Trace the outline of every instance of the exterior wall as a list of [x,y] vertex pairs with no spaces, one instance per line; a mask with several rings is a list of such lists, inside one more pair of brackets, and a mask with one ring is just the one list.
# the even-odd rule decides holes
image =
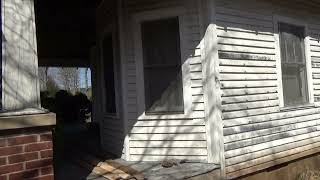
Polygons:
[[53,171],[53,162],[52,137],[51,128],[43,128],[34,128],[13,130],[1,131],[0,134],[0,180],[10,180],[33,179],[54,180]]
[[[220,84],[221,82],[225,158],[226,170],[228,177],[235,177],[258,171],[281,163],[315,153],[319,151],[319,120],[320,109],[318,105],[319,100],[319,79],[318,75],[319,69],[319,24],[319,19],[316,14],[309,14],[304,10],[288,9],[282,6],[247,0],[238,3],[234,2],[230,3],[223,1],[218,1],[218,6],[216,10],[216,18],[220,68]],[[280,108],[280,93],[279,79],[281,75],[277,69],[280,61],[278,53],[274,20],[277,15],[296,19],[308,24],[308,36],[310,36],[310,46],[305,48],[310,49],[307,59],[311,58],[312,66],[311,91],[311,103],[314,96],[314,103],[307,107],[284,110]]]
[[[124,60],[124,76],[123,80],[126,86],[123,96],[125,104],[126,120],[128,127],[128,139],[129,143],[128,152],[128,160],[133,161],[156,161],[169,158],[184,159],[207,162],[207,148],[204,115],[203,81],[200,47],[201,36],[200,34],[199,7],[197,1],[187,0],[169,0],[160,1],[136,0],[124,0],[123,5],[122,18],[121,22],[123,31],[122,42],[124,42],[121,55]],[[143,117],[138,110],[139,104],[139,97],[138,92],[140,88],[137,75],[137,69],[142,67],[137,67],[134,38],[133,21],[135,15],[139,13],[168,8],[181,7],[186,9],[182,19],[184,26],[180,27],[186,34],[181,38],[185,45],[185,52],[181,55],[186,58],[185,64],[190,71],[185,75],[190,77],[190,85],[184,91],[190,91],[190,97],[186,97],[191,101],[191,111],[187,116],[179,117],[159,116],[151,118]]]
[[2,50],[3,54],[2,59],[2,100],[3,110],[14,111],[29,108],[40,108],[39,96],[40,98],[40,92],[38,80],[38,64],[37,53],[36,34],[35,25],[34,4],[33,0],[25,0],[27,1],[20,0],[16,1],[4,0],[2,3],[2,28],[3,32],[2,36]]
[[[122,96],[121,91],[119,49],[118,29],[117,14],[117,1],[103,1],[98,8],[97,11],[97,54],[93,68],[95,72],[94,76],[96,87],[94,88],[95,96],[96,97],[94,101],[95,117],[93,118],[99,121],[100,126],[101,142],[102,146],[105,150],[110,152],[118,156],[124,157],[125,152],[124,143],[125,135],[124,130],[124,126],[123,110],[121,104]],[[108,33],[112,34],[114,43],[114,58],[116,66],[115,71],[116,73],[115,80],[117,108],[117,115],[108,115],[105,111],[104,105],[105,93],[104,77],[103,60],[101,49],[102,42],[104,35],[108,34]]]

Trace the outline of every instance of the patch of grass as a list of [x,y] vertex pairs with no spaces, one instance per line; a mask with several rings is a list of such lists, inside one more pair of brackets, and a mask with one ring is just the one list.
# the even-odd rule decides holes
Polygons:
[[300,174],[298,176],[296,180],[320,180],[320,171],[313,171],[310,170],[303,172]]

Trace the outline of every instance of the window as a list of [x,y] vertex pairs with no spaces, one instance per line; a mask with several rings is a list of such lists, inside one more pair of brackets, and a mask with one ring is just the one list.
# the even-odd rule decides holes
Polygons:
[[111,114],[115,114],[116,112],[116,102],[115,91],[115,87],[114,72],[115,74],[114,67],[114,61],[113,46],[113,42],[112,35],[108,35],[104,37],[102,44],[103,58],[104,74],[105,94],[105,104],[106,112]]
[[281,58],[282,78],[284,105],[289,106],[302,105],[308,103],[309,99],[308,98],[307,71],[306,64],[305,45],[304,41],[305,37],[305,28],[303,27],[288,24],[284,23],[279,23],[279,32],[280,42]]
[[146,114],[155,113],[184,113],[183,86],[182,80],[181,63],[180,37],[179,24],[179,18],[177,17],[152,21],[146,21],[141,23],[141,34],[143,54],[143,60],[145,103],[145,110]]

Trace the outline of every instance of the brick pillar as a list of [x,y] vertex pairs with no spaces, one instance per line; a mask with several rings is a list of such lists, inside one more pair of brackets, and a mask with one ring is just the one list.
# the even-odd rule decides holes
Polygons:
[[52,135],[51,128],[41,128],[36,128],[22,129],[16,130],[4,131],[0,131],[0,180],[21,180],[25,179],[38,180],[54,180],[53,169],[53,148]]

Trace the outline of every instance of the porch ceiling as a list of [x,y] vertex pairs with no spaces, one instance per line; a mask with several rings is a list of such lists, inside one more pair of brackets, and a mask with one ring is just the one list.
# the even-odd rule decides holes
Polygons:
[[35,0],[36,23],[38,48],[39,62],[39,66],[89,66],[89,55],[90,49],[95,43],[95,10],[100,0],[67,0],[49,1]]

